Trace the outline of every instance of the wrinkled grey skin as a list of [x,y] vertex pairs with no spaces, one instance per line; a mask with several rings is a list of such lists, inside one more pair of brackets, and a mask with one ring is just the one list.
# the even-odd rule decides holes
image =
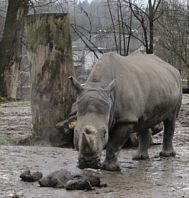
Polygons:
[[73,177],[70,172],[65,169],[60,169],[62,170],[55,171],[48,175],[49,176],[43,177],[43,178],[39,180],[39,183],[41,187],[55,187],[59,188],[64,187],[67,182]]
[[[164,126],[163,146],[160,156],[175,156],[175,152],[173,148],[172,142],[175,126],[175,120],[178,114],[180,108],[182,97],[182,91],[180,73],[174,68],[154,55],[145,55],[139,52],[135,52],[127,57],[123,57],[113,53],[107,53],[100,59],[94,67],[84,87],[82,86],[71,76],[72,83],[78,93],[77,102],[78,113],[77,114],[77,125],[74,132],[74,143],[79,152],[78,165],[81,168],[91,167],[92,168],[100,168],[108,170],[119,170],[120,168],[117,160],[119,152],[127,139],[132,132],[137,132],[139,143],[138,150],[133,159],[138,160],[148,158],[149,134],[148,129],[163,120]],[[104,162],[100,165],[101,152],[106,145],[106,157]]]
[[68,190],[83,190],[87,189],[88,190],[92,190],[94,186],[102,187],[106,187],[106,184],[100,184],[100,178],[91,174],[87,174],[87,172],[82,175],[73,175],[68,171],[65,169],[60,169],[62,170],[58,170],[51,173],[47,176],[39,180],[39,185],[42,187],[48,187],[61,188],[65,188]]

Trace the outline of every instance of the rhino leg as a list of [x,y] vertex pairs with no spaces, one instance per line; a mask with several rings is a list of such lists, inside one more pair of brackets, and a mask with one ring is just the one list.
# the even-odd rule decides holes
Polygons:
[[161,153],[160,151],[160,156],[168,157],[173,156],[177,155],[176,154],[173,148],[173,144],[172,143],[175,127],[175,118],[171,120],[168,119],[164,121],[164,128],[163,143],[163,147]]
[[133,129],[133,125],[119,124],[120,125],[116,125],[112,131],[111,130],[110,135],[107,146],[106,147],[106,157],[103,163],[102,164],[102,169],[112,171],[119,171],[120,169],[120,167],[118,161],[117,161],[119,153],[121,149],[125,143]]
[[139,143],[137,152],[136,153],[133,157],[132,159],[135,160],[141,160],[148,159],[149,157],[148,153],[148,149],[150,144],[150,135],[149,130],[147,130],[137,133]]

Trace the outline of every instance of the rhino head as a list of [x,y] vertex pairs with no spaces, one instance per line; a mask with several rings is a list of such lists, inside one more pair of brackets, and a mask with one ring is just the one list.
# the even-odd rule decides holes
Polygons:
[[108,133],[112,120],[113,98],[114,89],[115,83],[115,79],[107,86],[105,88],[99,87],[81,86],[79,82],[74,78],[70,76],[73,85],[76,90],[78,95],[76,103],[77,103],[77,123],[75,127],[74,134],[74,142],[75,148],[79,151],[78,164],[79,168],[100,168],[100,159],[103,148],[105,147],[108,141]]

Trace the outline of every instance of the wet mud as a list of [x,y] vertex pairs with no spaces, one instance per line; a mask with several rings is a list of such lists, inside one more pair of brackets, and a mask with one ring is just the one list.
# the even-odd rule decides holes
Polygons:
[[23,138],[25,138],[31,135],[32,128],[31,117],[31,111],[30,102],[12,102],[10,103],[0,103],[0,144],[7,144]]
[[[129,149],[124,149],[121,151],[119,161],[122,168],[121,172],[111,172],[100,170],[95,170],[91,169],[83,170],[76,168],[77,164],[77,151],[72,149],[64,148],[32,146],[18,146],[8,145],[8,141],[0,144],[0,198],[7,198],[15,194],[21,197],[30,198],[95,198],[99,197],[104,198],[123,198],[127,197],[132,198],[189,198],[189,112],[189,96],[184,94],[182,108],[176,124],[176,129],[174,139],[174,146],[177,153],[176,157],[168,158],[160,158],[159,153],[161,150],[161,145],[152,146],[149,150],[150,159],[142,161],[132,161],[132,156],[136,150],[135,148]],[[95,187],[95,189],[91,191],[82,191],[76,190],[72,191],[68,191],[64,189],[46,188],[40,188],[38,182],[31,183],[29,182],[23,182],[19,177],[20,173],[27,169],[34,171],[41,171],[45,176],[52,172],[63,168],[74,174],[82,174],[85,170],[100,177],[102,183],[109,185],[105,188],[101,188]],[[31,113],[28,105],[11,108],[13,107],[5,107],[0,106],[0,116],[1,132],[0,136],[2,139],[10,136],[15,139],[29,134],[31,129]],[[153,137],[154,142],[158,143],[162,143],[162,132]],[[28,112],[21,116],[20,122],[14,121],[20,116],[15,116],[16,112],[20,115],[25,111]],[[14,126],[14,130],[9,130],[10,126]],[[24,116],[26,116],[26,120],[22,121]],[[27,122],[24,126],[23,122]]]

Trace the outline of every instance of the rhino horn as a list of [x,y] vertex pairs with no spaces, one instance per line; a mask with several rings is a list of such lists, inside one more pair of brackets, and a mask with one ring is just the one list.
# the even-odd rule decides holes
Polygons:
[[83,145],[89,145],[89,139],[85,133],[83,133],[82,136],[82,141]]
[[82,134],[82,139],[80,147],[81,151],[85,153],[91,153],[95,151],[96,150],[95,147],[96,149],[95,139],[94,139],[95,137],[91,135],[88,135],[85,133]]

